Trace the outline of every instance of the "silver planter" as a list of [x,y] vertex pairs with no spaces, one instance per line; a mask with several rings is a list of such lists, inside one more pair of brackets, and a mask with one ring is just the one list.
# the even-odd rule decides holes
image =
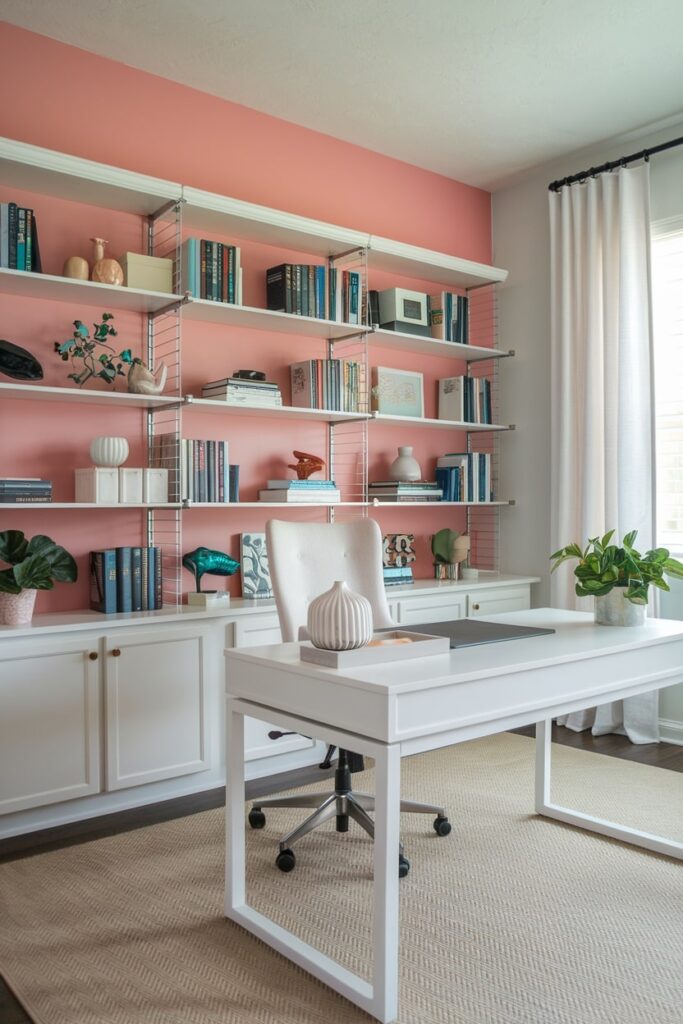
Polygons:
[[614,587],[607,595],[595,597],[595,623],[611,626],[636,626],[644,624],[646,611],[646,606],[632,603],[625,598],[625,587]]

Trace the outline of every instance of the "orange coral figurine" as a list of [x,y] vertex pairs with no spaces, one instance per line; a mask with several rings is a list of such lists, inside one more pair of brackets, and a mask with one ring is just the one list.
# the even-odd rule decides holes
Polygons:
[[297,464],[289,464],[288,468],[295,470],[299,480],[306,480],[315,473],[321,471],[325,465],[324,461],[319,457],[306,453],[294,450],[293,454],[298,461]]

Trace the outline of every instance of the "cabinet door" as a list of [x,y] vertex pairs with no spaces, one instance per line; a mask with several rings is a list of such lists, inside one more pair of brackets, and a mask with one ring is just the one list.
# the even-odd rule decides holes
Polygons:
[[126,634],[113,633],[105,638],[106,758],[106,789],[115,790],[203,771],[209,767],[207,744],[208,730],[208,712],[205,640],[201,629],[159,627],[152,631],[137,629]]
[[409,626],[417,624],[457,620],[466,616],[466,594],[434,594],[423,597],[414,597],[402,599],[398,602],[399,606],[399,615],[398,620],[401,626]]
[[528,609],[530,605],[530,589],[528,585],[505,587],[471,593],[468,598],[468,616],[473,617],[492,615],[498,613]]
[[[313,748],[316,744],[312,739],[298,735],[287,736],[272,741],[268,736],[269,731],[278,728],[273,725],[256,719],[245,717],[244,721],[245,735],[245,760],[250,761],[284,754],[289,752]],[[242,618],[236,621],[234,635],[236,647],[254,646],[281,643],[281,633],[277,614]]]
[[100,705],[99,654],[95,640],[75,640],[32,641],[5,647],[0,662],[0,814],[5,814],[97,793],[101,790],[99,723]]

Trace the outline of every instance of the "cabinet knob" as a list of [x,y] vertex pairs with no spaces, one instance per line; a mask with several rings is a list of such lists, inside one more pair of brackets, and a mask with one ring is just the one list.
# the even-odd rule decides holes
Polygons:
[[95,661],[98,660],[98,653],[94,651],[90,651],[92,652],[89,652],[88,656],[91,661]]
[[118,657],[121,655],[121,651],[119,648],[115,648],[111,650],[111,655],[114,657]]
[[473,610],[479,610],[480,608],[480,604],[478,603],[474,603],[473,606]]

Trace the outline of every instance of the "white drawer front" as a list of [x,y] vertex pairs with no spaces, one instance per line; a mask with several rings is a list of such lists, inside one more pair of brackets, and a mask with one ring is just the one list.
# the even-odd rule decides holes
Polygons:
[[474,617],[485,616],[512,611],[528,609],[530,605],[530,595],[528,586],[521,586],[517,587],[508,587],[483,591],[479,593],[475,592],[468,596],[468,617]]
[[398,602],[398,623],[402,626],[406,626],[423,623],[451,621],[465,617],[466,613],[466,595],[451,595],[433,595],[423,598],[416,597],[403,599]]

